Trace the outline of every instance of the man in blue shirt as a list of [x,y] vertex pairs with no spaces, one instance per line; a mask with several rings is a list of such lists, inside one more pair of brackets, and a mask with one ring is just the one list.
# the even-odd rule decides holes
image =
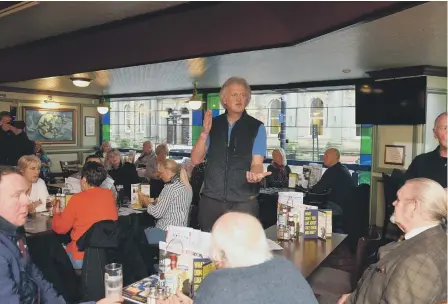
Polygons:
[[251,90],[245,79],[231,76],[223,85],[220,93],[221,105],[226,109],[225,113],[212,119],[212,111],[207,111],[204,118],[203,131],[192,150],[191,158],[194,165],[202,163],[207,153],[207,164],[205,170],[204,186],[203,195],[199,203],[199,222],[202,230],[210,231],[214,223],[221,215],[229,210],[246,212],[255,216],[258,216],[258,202],[255,198],[258,194],[260,181],[271,172],[264,172],[263,162],[266,151],[266,129],[262,122],[248,115],[245,110],[251,98]]

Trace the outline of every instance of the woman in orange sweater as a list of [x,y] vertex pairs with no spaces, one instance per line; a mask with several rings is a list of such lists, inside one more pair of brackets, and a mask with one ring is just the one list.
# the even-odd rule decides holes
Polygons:
[[74,269],[81,269],[84,255],[84,252],[79,252],[76,243],[79,238],[94,224],[100,221],[107,220],[118,220],[118,213],[114,197],[110,189],[104,189],[100,187],[107,176],[107,172],[103,165],[95,162],[87,162],[82,169],[81,178],[81,192],[73,196],[66,207],[61,214],[59,205],[54,206],[54,215],[52,223],[52,228],[56,233],[61,234],[67,233],[71,230],[70,236],[72,241],[66,246],[66,251],[72,262]]

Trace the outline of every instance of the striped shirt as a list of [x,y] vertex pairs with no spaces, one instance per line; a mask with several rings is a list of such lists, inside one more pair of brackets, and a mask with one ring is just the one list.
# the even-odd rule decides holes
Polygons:
[[183,184],[178,177],[173,177],[173,179],[166,184],[161,192],[156,204],[149,204],[147,211],[150,215],[154,216],[157,220],[155,228],[166,230],[169,225],[180,226],[186,227],[188,224],[188,216],[192,198],[192,191]]

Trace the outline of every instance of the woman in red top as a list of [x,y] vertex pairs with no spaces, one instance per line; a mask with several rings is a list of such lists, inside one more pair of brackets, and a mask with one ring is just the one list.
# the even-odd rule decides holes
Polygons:
[[103,165],[95,162],[87,162],[82,169],[81,180],[81,186],[82,192],[75,195],[70,199],[69,203],[61,214],[59,204],[54,207],[54,215],[52,223],[52,228],[56,233],[61,234],[67,233],[71,230],[70,236],[72,241],[67,245],[66,250],[70,258],[75,269],[81,269],[84,255],[84,252],[79,252],[76,243],[79,238],[94,224],[100,221],[107,220],[118,220],[118,213],[112,190],[100,188],[100,186],[107,177],[107,172]]

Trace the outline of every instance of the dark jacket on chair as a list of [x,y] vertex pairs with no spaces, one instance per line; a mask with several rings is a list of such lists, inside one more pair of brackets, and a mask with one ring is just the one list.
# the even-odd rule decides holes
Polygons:
[[123,221],[102,221],[95,224],[77,241],[78,250],[85,250],[82,270],[81,287],[84,301],[97,301],[103,298],[105,294],[104,277],[104,273],[105,265],[112,263],[119,263],[123,265],[123,284],[127,285],[148,276],[148,274],[142,257],[140,253],[137,239],[138,231],[131,225]]

